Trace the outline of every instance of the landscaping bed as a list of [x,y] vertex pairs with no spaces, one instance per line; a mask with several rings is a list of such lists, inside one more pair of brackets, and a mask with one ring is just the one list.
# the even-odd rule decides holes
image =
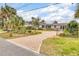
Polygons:
[[41,34],[41,32],[39,31],[28,31],[30,30],[26,31],[26,33],[20,33],[8,32],[0,33],[0,37],[2,38],[9,39],[21,37],[32,35]]

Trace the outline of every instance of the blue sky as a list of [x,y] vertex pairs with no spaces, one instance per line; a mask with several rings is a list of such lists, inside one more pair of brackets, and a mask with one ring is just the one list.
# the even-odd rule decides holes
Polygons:
[[[6,4],[18,10],[23,10],[27,11],[38,8],[48,6],[50,4],[46,3],[8,3]],[[0,7],[6,5],[4,4],[0,4]]]
[[[59,22],[66,22],[70,21],[74,19],[74,15],[76,8],[76,4],[57,4],[43,3],[7,3],[8,5],[16,9],[17,11],[17,13],[18,15],[23,17],[25,21],[26,19],[27,21],[31,20],[31,17],[41,17],[41,19],[43,19],[47,21],[48,22],[54,21],[57,20]],[[0,8],[2,6],[4,6],[4,4],[0,4]]]

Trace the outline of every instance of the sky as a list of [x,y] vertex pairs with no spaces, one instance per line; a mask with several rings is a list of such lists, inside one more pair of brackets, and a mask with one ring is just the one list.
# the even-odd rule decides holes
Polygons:
[[[31,21],[31,17],[39,17],[43,20],[44,20],[49,23],[51,23],[56,20],[56,21],[61,22],[68,22],[74,19],[74,16],[76,8],[76,4],[68,3],[70,4],[66,3],[62,4],[63,3],[58,4],[54,4],[53,2],[53,4],[47,3],[7,3],[8,5],[16,9],[17,10],[17,14],[22,17],[23,17],[23,19],[27,21]],[[1,5],[0,3],[0,7],[6,5],[2,3]]]

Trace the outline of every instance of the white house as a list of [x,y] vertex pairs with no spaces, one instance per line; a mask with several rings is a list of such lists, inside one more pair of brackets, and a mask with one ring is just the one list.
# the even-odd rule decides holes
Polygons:
[[[51,28],[49,29],[58,30],[63,30],[67,28],[67,23],[59,23],[55,22],[51,24],[44,23],[40,23],[39,28],[46,29]],[[24,26],[33,26],[31,20],[30,22],[26,22],[26,25]]]

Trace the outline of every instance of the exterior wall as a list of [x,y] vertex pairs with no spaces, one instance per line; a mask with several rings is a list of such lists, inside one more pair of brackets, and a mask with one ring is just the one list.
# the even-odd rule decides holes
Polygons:
[[50,27],[54,30],[59,30],[60,28],[60,26],[54,25]]
[[54,30],[63,30],[67,28],[67,25],[53,25],[50,27]]
[[40,24],[39,28],[40,28],[46,29],[46,24],[42,23],[44,24]]

